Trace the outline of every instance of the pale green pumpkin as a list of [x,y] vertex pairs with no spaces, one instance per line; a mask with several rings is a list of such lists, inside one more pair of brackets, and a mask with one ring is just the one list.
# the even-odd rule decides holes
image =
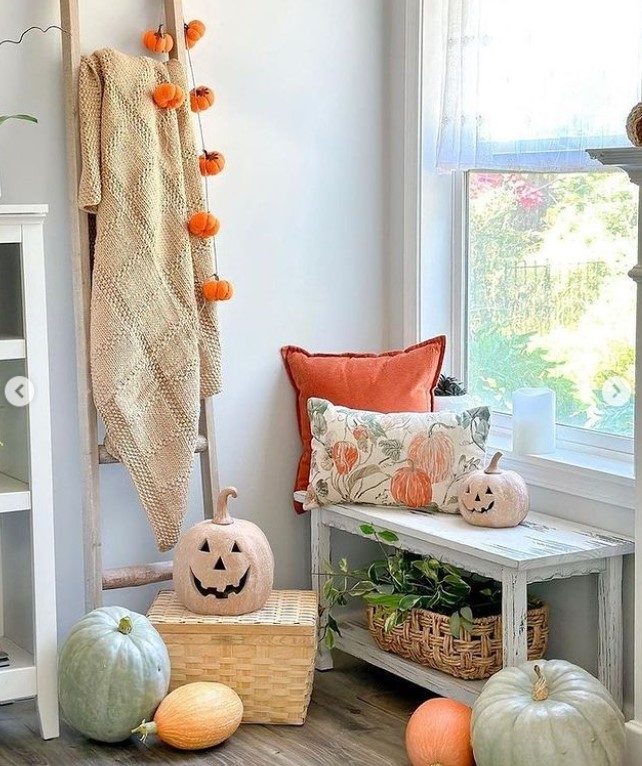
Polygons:
[[160,635],[146,617],[121,607],[103,607],[90,612],[73,627],[60,653],[59,668],[59,696],[64,716],[68,723],[86,736],[104,742],[119,742],[130,736],[132,730],[144,719],[149,720],[168,690],[170,677],[170,661],[166,647]]
[[624,717],[609,692],[598,680],[581,668],[561,660],[528,662],[518,667],[505,668],[487,681],[473,708],[471,731],[476,766],[622,766],[625,742]]

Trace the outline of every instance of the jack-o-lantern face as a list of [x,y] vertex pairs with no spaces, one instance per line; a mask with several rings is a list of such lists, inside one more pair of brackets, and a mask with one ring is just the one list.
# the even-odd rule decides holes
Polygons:
[[216,553],[212,554],[209,541],[206,536],[190,566],[194,585],[201,595],[222,599],[241,593],[247,582],[250,568],[247,558],[240,548],[237,541],[233,541],[231,549],[227,554],[219,549]]
[[502,453],[495,453],[487,469],[473,472],[461,484],[458,496],[460,513],[466,521],[474,525],[489,527],[513,527],[521,523],[527,515],[529,506],[527,489],[524,480],[514,471],[501,471],[497,466]]
[[[486,513],[492,510],[495,504],[495,495],[492,489],[488,486],[483,491],[483,487],[474,491],[468,482],[467,487],[462,494],[461,501],[466,508],[472,513]],[[480,490],[482,494],[480,495]]]
[[174,583],[177,596],[190,611],[201,614],[220,615],[239,615],[258,610],[263,606],[272,589],[274,564],[273,555],[266,537],[256,525],[248,521],[230,518],[226,504],[228,495],[236,496],[236,491],[229,487],[220,493],[217,512],[213,520],[202,521],[180,537],[174,559]]

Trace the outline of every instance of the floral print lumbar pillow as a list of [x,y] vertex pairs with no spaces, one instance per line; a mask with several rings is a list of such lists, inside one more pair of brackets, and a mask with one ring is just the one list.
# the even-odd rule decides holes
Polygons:
[[473,471],[482,467],[490,421],[489,407],[479,407],[462,412],[404,413],[386,414],[348,409],[318,398],[309,398],[308,407],[312,436],[312,456],[309,484],[304,504],[306,510],[330,503],[362,503],[392,506],[400,506],[453,513],[458,513],[457,495],[460,481]]

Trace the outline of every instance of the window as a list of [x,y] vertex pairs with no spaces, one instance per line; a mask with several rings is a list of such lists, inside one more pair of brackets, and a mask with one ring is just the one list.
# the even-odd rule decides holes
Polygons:
[[[523,386],[547,386],[556,390],[558,423],[573,428],[571,440],[583,442],[588,431],[624,437],[632,437],[635,314],[635,286],[625,275],[637,259],[637,190],[624,173],[605,171],[584,152],[587,148],[628,145],[624,129],[627,113],[640,98],[642,75],[642,5],[636,0],[612,0],[608,14],[589,13],[581,0],[524,5],[513,0],[432,0],[423,4],[422,141],[422,316],[430,322],[429,332],[447,327],[456,354],[450,361],[453,373],[464,375],[470,391],[501,413],[510,414],[512,391]],[[435,316],[445,301],[434,298],[436,249],[444,259],[451,250],[449,324]],[[618,443],[618,449],[631,450],[630,441]],[[452,223],[445,242],[445,218]]]
[[633,432],[635,286],[625,275],[637,256],[637,189],[624,173],[493,173],[472,171],[466,175],[466,207],[467,226],[465,312],[466,363],[468,388],[497,411],[509,413],[512,391],[523,386],[547,386],[556,391],[558,423],[630,437]]

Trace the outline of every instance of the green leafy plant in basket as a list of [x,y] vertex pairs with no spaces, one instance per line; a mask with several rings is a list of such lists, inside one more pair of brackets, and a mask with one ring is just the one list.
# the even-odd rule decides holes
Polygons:
[[[345,606],[351,598],[360,597],[366,602],[382,610],[385,615],[384,629],[387,633],[404,621],[412,609],[424,609],[448,616],[453,637],[458,638],[462,629],[471,630],[475,618],[501,614],[501,584],[494,580],[470,573],[432,557],[425,557],[393,547],[398,541],[397,534],[388,530],[376,530],[371,524],[360,525],[361,534],[375,539],[382,549],[382,558],[361,569],[351,569],[346,559],[341,559],[336,569],[327,564],[323,590],[327,611],[323,629],[323,640],[328,648],[334,648],[340,628],[332,612],[333,607]],[[540,604],[536,599],[529,599],[529,604],[535,606]]]

